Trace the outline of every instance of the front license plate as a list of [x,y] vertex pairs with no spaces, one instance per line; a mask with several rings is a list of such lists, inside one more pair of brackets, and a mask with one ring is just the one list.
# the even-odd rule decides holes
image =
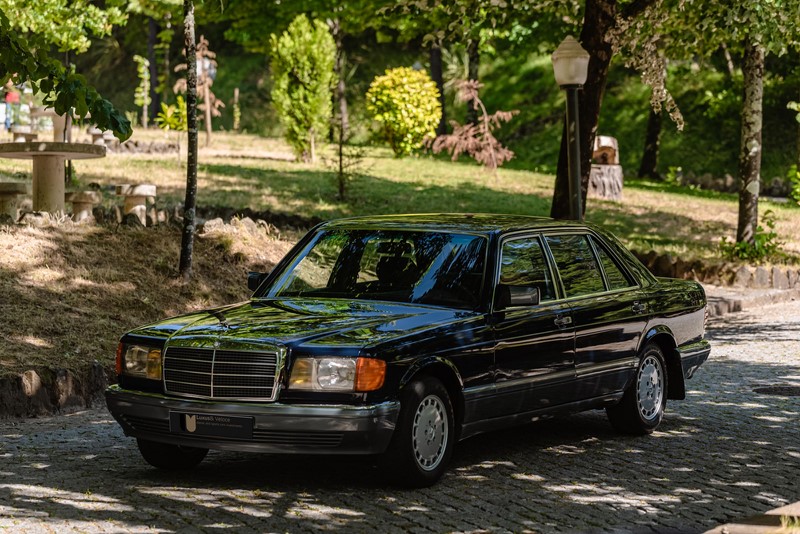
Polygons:
[[253,417],[237,417],[222,415],[203,414],[199,413],[170,412],[170,432],[201,436],[246,439],[252,439],[253,423]]

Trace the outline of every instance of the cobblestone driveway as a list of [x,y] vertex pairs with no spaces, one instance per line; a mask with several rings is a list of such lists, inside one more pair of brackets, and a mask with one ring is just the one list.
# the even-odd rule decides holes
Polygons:
[[0,422],[0,528],[15,532],[217,532],[269,531],[314,532],[329,530],[397,532],[499,531],[568,532],[700,532],[721,523],[800,500],[800,397],[754,393],[755,388],[778,385],[800,386],[800,302],[720,317],[711,326],[712,358],[688,385],[688,399],[671,403],[659,433],[639,439],[614,435],[602,412],[594,412],[481,436],[458,445],[451,470],[434,489],[402,491],[384,486],[376,468],[358,459],[261,456],[214,452],[191,474],[172,475],[151,469],[140,458],[132,439],[126,438],[104,409],[48,419]]

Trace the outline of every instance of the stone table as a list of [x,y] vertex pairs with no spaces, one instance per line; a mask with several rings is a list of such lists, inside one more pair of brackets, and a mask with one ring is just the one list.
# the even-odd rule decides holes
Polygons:
[[65,115],[59,115],[51,108],[36,107],[31,110],[30,115],[32,119],[47,117],[51,118],[53,125],[53,142],[65,142],[65,134],[67,119]]
[[65,205],[65,160],[91,159],[106,157],[106,148],[90,144],[45,142],[31,142],[29,143],[0,143],[0,158],[29,159],[33,162],[32,176],[33,180],[33,211],[63,212]]

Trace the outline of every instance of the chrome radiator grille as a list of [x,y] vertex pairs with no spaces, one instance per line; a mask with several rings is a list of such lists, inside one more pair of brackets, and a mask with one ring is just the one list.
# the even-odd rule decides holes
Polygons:
[[203,348],[168,347],[165,352],[163,365],[165,392],[176,395],[217,399],[274,401],[277,390],[276,385],[279,372],[279,360],[277,352],[257,352]]

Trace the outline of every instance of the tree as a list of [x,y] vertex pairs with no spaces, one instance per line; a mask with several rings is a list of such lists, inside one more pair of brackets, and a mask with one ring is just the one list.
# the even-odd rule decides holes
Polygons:
[[187,150],[187,182],[185,194],[183,226],[179,267],[180,276],[187,282],[191,279],[194,236],[196,224],[195,218],[196,214],[198,137],[197,126],[197,73],[194,5],[192,0],[184,0],[184,37],[187,66],[186,71],[186,94],[188,145]]
[[758,205],[762,149],[763,83],[766,55],[771,54],[781,55],[791,46],[800,46],[800,28],[797,23],[797,15],[800,11],[800,0],[755,0],[748,2],[728,2],[724,0],[685,0],[681,16],[666,19],[665,30],[678,44],[677,48],[690,51],[702,57],[707,57],[721,49],[730,57],[729,50],[742,55],[743,88],[739,166],[739,208],[736,242],[755,246],[758,229]]
[[0,12],[5,14],[11,27],[25,34],[35,35],[40,42],[54,45],[61,51],[85,52],[90,47],[90,36],[100,37],[109,34],[112,26],[124,24],[127,17],[120,7],[121,2],[108,2],[105,9],[88,0],[53,0],[34,2],[27,0],[0,0]]
[[[224,102],[218,99],[211,89],[213,85],[217,67],[216,53],[210,50],[208,40],[202,35],[196,44],[197,72],[197,92],[202,100],[198,105],[198,109],[203,112],[206,135],[205,146],[210,146],[212,132],[212,118],[221,116],[220,108],[224,106]],[[174,93],[181,93],[186,92],[187,80],[181,77],[173,87]],[[180,71],[186,70],[187,64],[179,64],[175,70]]]
[[271,38],[273,52],[271,68],[274,79],[272,94],[275,107],[286,129],[285,137],[298,157],[306,161],[315,160],[315,142],[329,127],[332,110],[331,104],[335,55],[335,44],[325,24],[320,21],[310,22],[305,15],[299,15],[281,36],[273,34]]
[[0,11],[0,84],[4,85],[10,79],[13,83],[30,82],[34,89],[43,93],[43,103],[54,108],[55,112],[59,114],[71,113],[82,118],[91,112],[92,120],[100,129],[113,131],[116,137],[122,140],[128,139],[132,132],[130,122],[107,100],[102,98],[95,89],[88,85],[84,77],[73,72],[67,71],[59,61],[49,56],[47,44],[41,35],[34,35],[27,39],[14,29],[3,11]]

